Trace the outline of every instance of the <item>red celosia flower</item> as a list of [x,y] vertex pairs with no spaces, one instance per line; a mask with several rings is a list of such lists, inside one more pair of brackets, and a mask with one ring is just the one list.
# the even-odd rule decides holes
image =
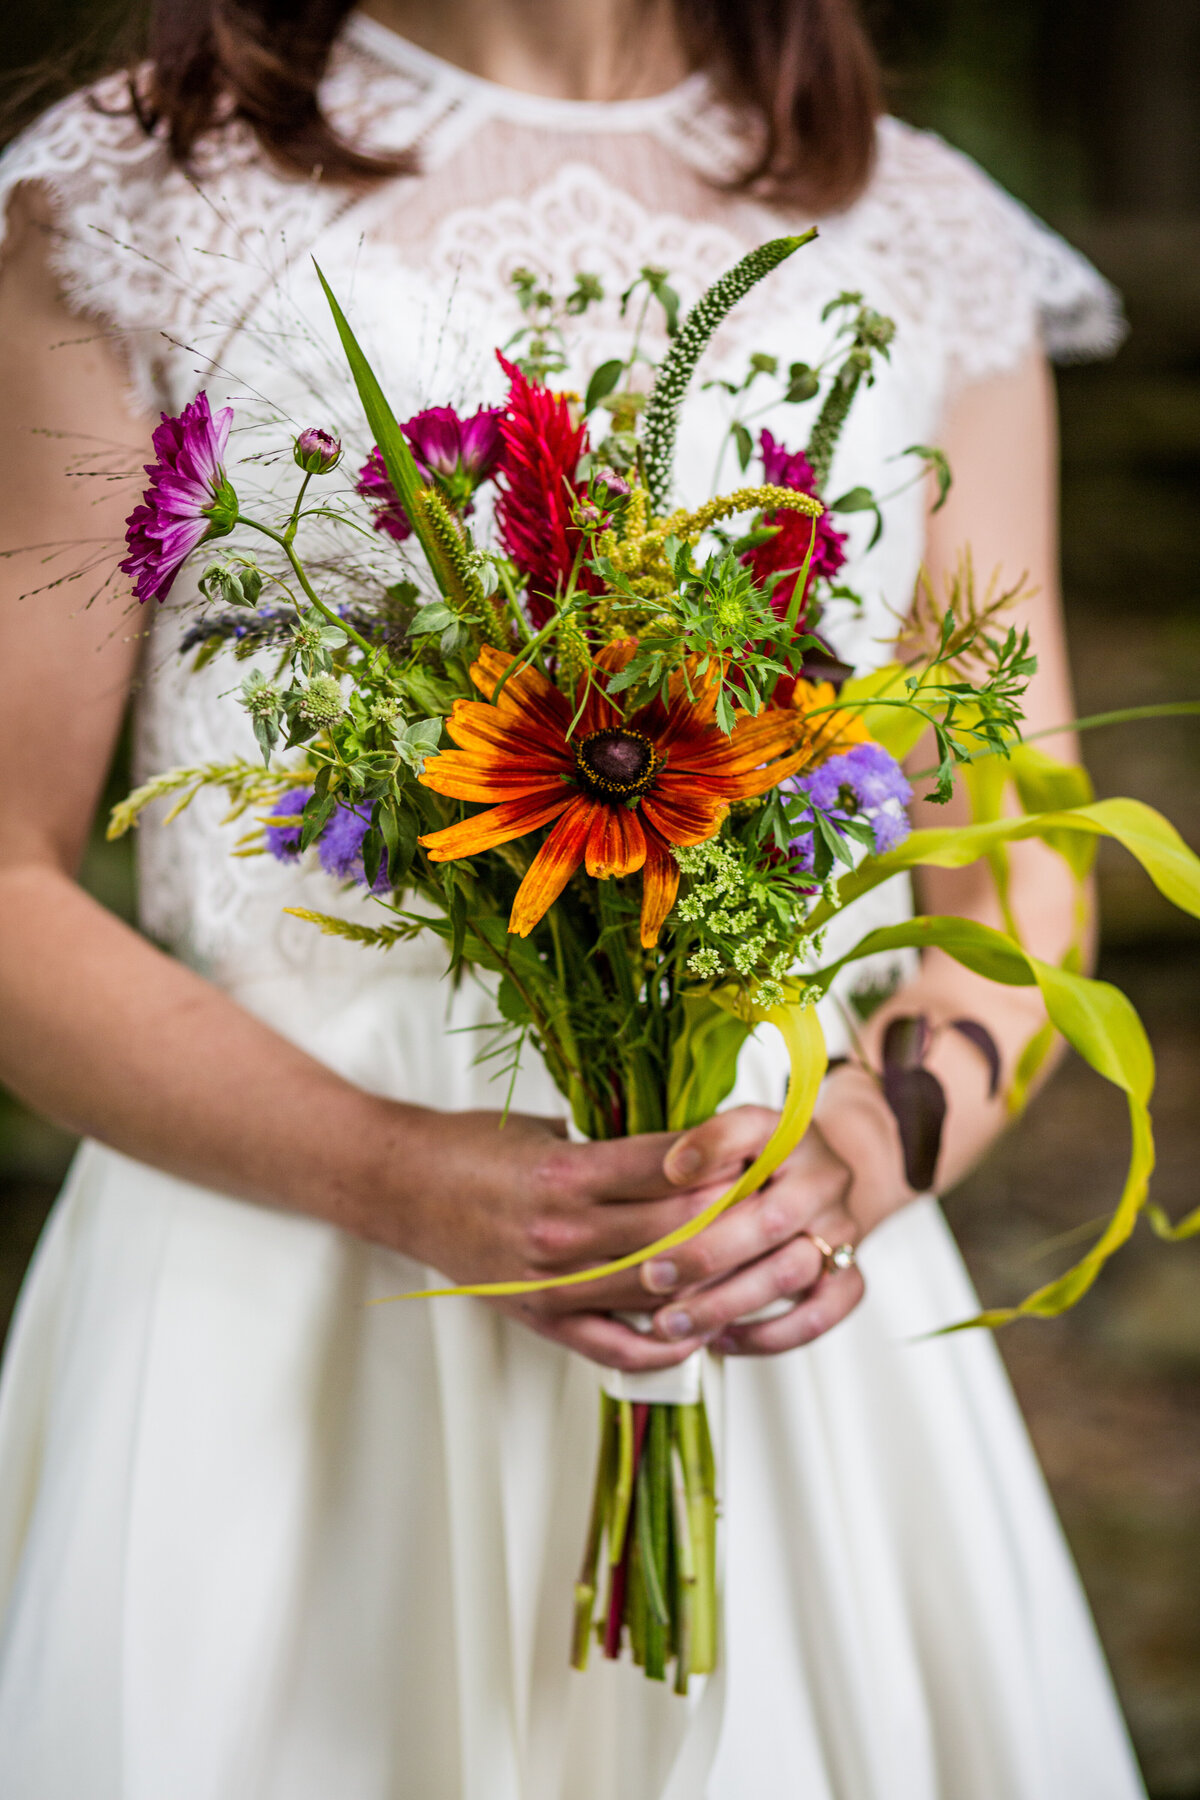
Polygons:
[[[761,794],[814,759],[811,728],[801,710],[771,708],[756,719],[743,714],[728,737],[713,723],[718,683],[692,677],[697,697],[690,698],[682,676],[675,677],[667,705],[657,699],[625,720],[595,681],[570,700],[534,669],[526,665],[507,679],[495,704],[457,700],[446,726],[457,747],[429,759],[420,781],[442,795],[488,804],[489,809],[419,840],[436,863],[471,856],[554,823],[518,888],[509,923],[510,932],[526,937],[551,906],[581,863],[594,879],[643,873],[642,942],[653,946],[677,893],[680,871],[669,846],[695,844],[714,836],[734,799]],[[490,699],[513,657],[486,646],[470,672],[477,687]],[[597,673],[623,668],[636,648],[631,639],[602,649],[595,659]],[[570,722],[582,705],[573,735]]]
[[[530,618],[539,629],[549,618],[555,593],[569,581],[584,535],[572,515],[583,490],[575,477],[578,464],[587,446],[586,424],[573,420],[567,398],[531,381],[498,351],[497,356],[511,385],[501,429],[503,441],[496,517],[501,544],[528,581]],[[588,570],[581,570],[577,585],[586,592],[600,592],[600,585]]]
[[[785,571],[796,574],[803,565],[814,529],[813,521],[800,513],[783,510],[765,516],[764,523],[778,528],[773,538],[748,553],[745,559],[759,585],[765,586],[772,575]],[[788,452],[765,428],[759,437],[764,482],[818,497],[815,476],[804,452]],[[846,535],[835,530],[828,510],[815,521],[815,542],[805,598],[806,602],[817,577],[832,578],[845,563]],[[784,578],[776,583],[770,604],[777,617],[786,618],[795,583]],[[798,630],[804,627],[803,611],[798,622]]]

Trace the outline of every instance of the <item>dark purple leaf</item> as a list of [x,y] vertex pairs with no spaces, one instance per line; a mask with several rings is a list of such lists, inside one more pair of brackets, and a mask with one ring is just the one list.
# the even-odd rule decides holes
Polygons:
[[894,1017],[885,1028],[882,1046],[882,1059],[885,1073],[890,1069],[918,1069],[923,1062],[931,1041],[931,1034],[928,1021],[923,1015]]
[[929,1192],[934,1181],[946,1110],[945,1094],[940,1082],[932,1072],[920,1067],[885,1066],[882,1079],[884,1095],[897,1120],[903,1148],[906,1180],[917,1193]]
[[1001,1077],[1001,1062],[999,1050],[992,1035],[981,1022],[971,1019],[963,1018],[951,1021],[951,1027],[962,1035],[978,1049],[987,1063],[989,1071],[989,1098],[994,1098],[998,1090]]

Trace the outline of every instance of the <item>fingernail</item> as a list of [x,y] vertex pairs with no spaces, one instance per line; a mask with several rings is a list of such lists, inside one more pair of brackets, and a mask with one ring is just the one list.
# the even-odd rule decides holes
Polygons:
[[683,1339],[693,1334],[693,1325],[691,1317],[685,1310],[671,1310],[660,1316],[660,1324],[662,1331],[669,1337],[675,1339]]
[[644,1265],[642,1272],[643,1283],[651,1292],[664,1293],[671,1291],[678,1285],[679,1279],[677,1265],[669,1259],[651,1261]]
[[689,1180],[699,1172],[703,1164],[703,1157],[701,1152],[693,1146],[685,1144],[675,1148],[667,1158],[666,1169],[669,1179],[676,1181]]

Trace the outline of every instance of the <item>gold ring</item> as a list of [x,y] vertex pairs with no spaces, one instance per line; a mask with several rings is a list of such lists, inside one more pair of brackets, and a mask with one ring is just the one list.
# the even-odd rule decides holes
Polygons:
[[844,1271],[856,1266],[856,1250],[854,1245],[848,1242],[832,1245],[816,1233],[810,1231],[805,1233],[810,1239],[821,1254],[825,1271]]

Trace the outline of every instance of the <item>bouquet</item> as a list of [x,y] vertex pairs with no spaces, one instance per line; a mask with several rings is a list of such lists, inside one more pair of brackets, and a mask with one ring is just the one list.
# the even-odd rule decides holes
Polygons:
[[[828,1061],[816,1007],[842,969],[876,952],[934,945],[994,981],[1040,987],[1048,1019],[1023,1054],[1009,1100],[1015,1110],[1058,1033],[1126,1096],[1133,1131],[1130,1168],[1113,1217],[1080,1262],[1010,1311],[985,1313],[973,1325],[1059,1311],[1081,1294],[1145,1208],[1163,1236],[1200,1230],[1200,1212],[1175,1227],[1149,1203],[1151,1054],[1135,1012],[1118,990],[1080,974],[1076,952],[1052,967],[1026,951],[1010,916],[1004,932],[958,917],[915,917],[828,957],[825,927],[858,897],[900,870],[989,859],[1003,893],[1005,846],[1038,836],[1084,880],[1099,835],[1121,841],[1174,903],[1200,914],[1200,864],[1162,817],[1133,800],[1093,800],[1086,778],[1021,738],[1021,696],[1036,663],[1028,638],[1003,619],[1013,593],[979,596],[967,557],[944,598],[923,587],[888,665],[865,674],[844,665],[821,625],[832,599],[854,605],[838,514],[867,513],[882,531],[881,501],[865,487],[826,497],[832,454],[851,408],[888,352],[894,326],[852,293],[825,309],[832,342],[816,365],[752,356],[744,381],[721,383],[734,404],[728,443],[742,482],[691,510],[671,504],[679,409],[713,332],[737,301],[816,234],[767,242],[722,277],[682,319],[664,272],[646,269],[622,307],[664,309],[669,349],[656,367],[638,347],[594,370],[583,398],[550,385],[565,366],[561,333],[601,292],[589,275],[560,303],[524,270],[513,279],[528,322],[500,351],[508,401],[467,415],[436,405],[399,424],[331,289],[321,280],[375,448],[337,500],[320,498],[344,453],[332,430],[309,428],[294,439],[295,503],[278,517],[244,515],[225,463],[232,412],[213,413],[204,394],[158,428],[145,499],[129,520],[127,569],[140,599],[163,598],[188,555],[236,532],[239,545],[207,565],[185,650],[254,659],[239,689],[262,759],[172,770],[149,780],[115,810],[113,836],[162,795],[179,810],[205,785],[224,788],[235,816],[257,817],[237,852],[307,858],[374,897],[378,923],[294,908],[317,929],[382,949],[430,931],[443,941],[450,978],[471,968],[495,985],[495,1037],[484,1053],[512,1074],[528,1049],[540,1055],[587,1139],[686,1128],[709,1117],[730,1093],[747,1036],[769,1025],[784,1037],[792,1075],[777,1130],[732,1189],[682,1228],[620,1261],[558,1277],[434,1291],[492,1296],[596,1279],[680,1244],[764,1183],[805,1132]],[[698,1354],[669,1375],[605,1379],[594,1498],[576,1590],[571,1658],[583,1668],[594,1640],[685,1692],[717,1659],[717,1479]],[[945,1099],[925,1061],[928,1021],[899,1018],[888,1026],[878,1078],[898,1120],[911,1186],[932,1183]],[[931,798],[947,800],[960,773],[973,801],[971,825],[910,832],[901,760],[927,732],[937,746]],[[378,533],[396,560],[390,582],[342,568],[336,589],[303,549],[316,517],[337,531]],[[814,408],[803,451],[749,432],[743,399],[765,386],[795,409]],[[999,1082],[999,1055],[984,1025],[954,1021]],[[932,469],[944,500],[951,476],[937,450],[914,445],[920,480]],[[852,1246],[829,1245],[827,1264],[848,1265]],[[493,501],[490,531],[476,529],[485,499]]]

